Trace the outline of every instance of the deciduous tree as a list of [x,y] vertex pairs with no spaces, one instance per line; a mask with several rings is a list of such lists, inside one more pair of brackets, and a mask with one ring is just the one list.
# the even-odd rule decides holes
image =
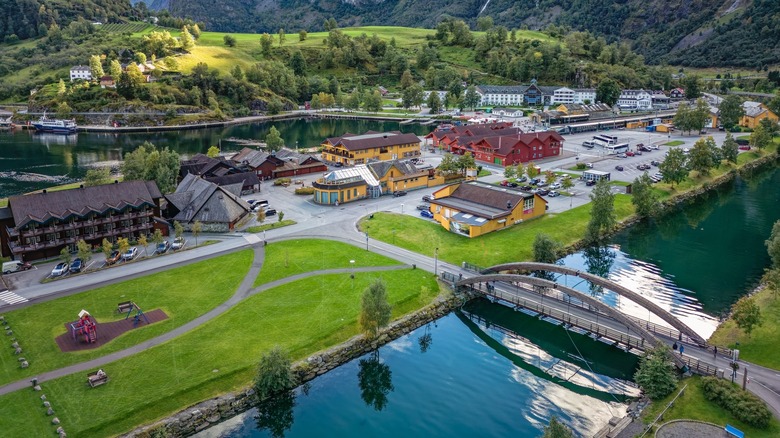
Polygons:
[[694,75],[688,75],[683,79],[682,83],[684,90],[686,99],[698,99],[701,95],[701,86],[700,81],[698,76]]
[[732,163],[736,163],[739,150],[737,142],[734,139],[731,133],[727,131],[726,137],[721,147],[721,152],[722,158]]
[[476,87],[472,85],[467,88],[463,101],[463,105],[468,108],[474,109],[480,102],[480,96],[476,89]]
[[601,179],[596,185],[590,195],[592,203],[590,220],[587,226],[585,239],[590,242],[599,242],[605,234],[611,232],[614,228],[616,224],[616,218],[614,208],[614,195],[611,191],[610,186],[607,180]]
[[192,235],[195,237],[196,241],[196,247],[198,244],[198,238],[202,230],[203,225],[202,224],[199,220],[196,220],[193,224],[191,228]]
[[621,93],[621,88],[619,84],[613,79],[608,78],[601,81],[598,86],[596,91],[597,93],[596,99],[600,102],[612,106],[616,103]]
[[291,368],[291,362],[287,354],[278,345],[262,355],[259,363],[254,385],[260,399],[264,399],[292,388],[297,384],[297,380]]
[[284,141],[281,137],[280,133],[275,126],[272,126],[269,131],[269,132],[265,138],[265,142],[267,146],[268,151],[271,152],[277,151],[284,146]]
[[121,166],[122,173],[126,181],[136,180],[151,181],[155,181],[162,193],[172,193],[176,186],[176,179],[179,173],[180,162],[178,153],[166,147],[159,151],[154,145],[148,142],[145,142],[133,151],[125,154],[125,158]]
[[431,114],[438,114],[441,110],[442,104],[438,92],[432,91],[429,95],[427,100],[427,104],[429,108]]
[[143,249],[145,255],[147,253],[148,241],[146,234],[141,234],[137,240],[139,247],[140,245]]
[[548,234],[540,233],[536,235],[533,245],[534,262],[553,264],[556,263],[560,257],[562,246],[561,244],[553,239]]
[[90,69],[93,80],[100,80],[101,77],[105,75],[102,65],[101,59],[99,55],[92,55],[90,58]]
[[780,269],[780,219],[774,223],[769,239],[766,240],[765,243],[769,255],[772,261],[772,265],[774,269]]
[[731,317],[739,328],[743,330],[749,337],[754,328],[762,325],[763,320],[760,309],[754,297],[744,296],[737,301],[732,307],[732,313]]
[[668,347],[660,346],[646,352],[640,361],[639,367],[634,376],[636,382],[650,399],[655,400],[661,399],[672,393],[676,389],[677,379]]
[[658,196],[653,190],[652,185],[652,181],[646,172],[645,172],[634,180],[632,187],[632,203],[635,207],[636,213],[641,216],[646,217],[654,215],[658,208]]
[[86,172],[84,180],[84,185],[88,187],[93,186],[101,185],[110,183],[110,169],[107,167],[102,167],[100,168],[90,169]]
[[229,47],[235,47],[237,43],[237,41],[235,37],[231,35],[227,34],[223,37],[224,44]]
[[104,238],[101,245],[101,249],[106,259],[108,259],[113,250],[113,245],[108,239]]
[[65,248],[64,246],[60,252],[60,256],[59,258],[65,263],[69,265],[71,263],[72,259],[69,248],[66,246]]
[[299,41],[303,42],[304,41],[306,40],[308,35],[306,30],[300,30],[298,34],[299,36]]
[[215,158],[219,156],[220,152],[220,150],[217,146],[213,145],[209,147],[209,148],[206,155],[211,158]]
[[92,249],[90,245],[84,239],[80,239],[77,243],[77,256],[83,261],[84,267],[88,264],[92,257]]
[[750,145],[757,148],[761,150],[769,145],[772,140],[771,135],[762,124],[757,124],[750,136]]
[[541,438],[574,438],[573,432],[563,423],[558,420],[557,417],[553,415],[550,419],[549,424],[544,428],[544,432]]
[[272,37],[267,33],[263,33],[260,38],[261,50],[262,53],[266,58],[270,57],[273,41]]
[[694,145],[694,146],[690,153],[690,163],[691,169],[696,171],[701,175],[710,175],[710,170],[714,165],[712,154],[705,140],[700,138]]
[[735,94],[731,94],[724,98],[719,107],[720,115],[720,122],[726,130],[730,130],[739,123],[740,118],[744,115],[744,110],[742,104],[743,103],[742,98]]
[[685,164],[686,159],[684,153],[678,148],[674,148],[669,151],[665,160],[660,164],[659,169],[662,174],[663,181],[670,183],[673,187],[683,181],[688,175],[688,170]]
[[194,49],[195,45],[195,41],[193,37],[186,26],[181,28],[180,40],[181,46],[184,51],[190,52]]
[[379,279],[375,279],[364,292],[361,298],[361,311],[359,317],[359,324],[363,332],[369,337],[374,338],[379,330],[387,325],[390,320],[392,308],[388,300],[385,283]]

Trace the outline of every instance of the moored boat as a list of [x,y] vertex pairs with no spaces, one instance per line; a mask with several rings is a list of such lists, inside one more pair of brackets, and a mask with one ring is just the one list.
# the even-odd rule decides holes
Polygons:
[[37,121],[32,123],[36,130],[42,132],[46,132],[66,134],[75,133],[77,126],[74,120],[54,119],[48,119],[45,115]]

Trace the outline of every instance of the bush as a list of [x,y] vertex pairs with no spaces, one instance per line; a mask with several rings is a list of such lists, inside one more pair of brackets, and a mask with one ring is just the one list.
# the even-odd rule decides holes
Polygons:
[[752,426],[759,428],[765,428],[769,425],[772,415],[765,403],[760,399],[751,393],[740,388],[736,385],[726,380],[713,377],[706,377],[702,379],[702,385],[703,391],[708,400],[715,402],[716,404],[732,413],[736,418]]
[[310,195],[314,194],[314,190],[315,191],[313,187],[303,187],[295,189],[295,193],[297,195]]
[[275,186],[279,186],[285,184],[290,184],[292,180],[290,179],[292,178],[279,178],[275,180],[274,179],[273,185]]
[[577,163],[575,167],[579,170],[583,170],[587,168],[586,164],[582,163]]

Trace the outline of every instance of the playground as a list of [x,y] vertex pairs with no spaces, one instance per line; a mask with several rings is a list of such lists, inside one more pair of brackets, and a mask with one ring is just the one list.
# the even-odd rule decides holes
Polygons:
[[79,311],[79,320],[64,324],[67,332],[57,337],[55,341],[62,352],[69,352],[86,350],[98,348],[127,332],[144,325],[149,325],[167,319],[168,315],[162,310],[156,309],[150,312],[144,312],[135,302],[127,301],[118,304],[116,312],[124,317],[123,319],[98,324],[96,320],[85,310]]

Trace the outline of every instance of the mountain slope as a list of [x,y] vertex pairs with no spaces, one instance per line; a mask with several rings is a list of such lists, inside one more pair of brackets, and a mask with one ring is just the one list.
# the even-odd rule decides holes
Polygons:
[[129,0],[0,0],[0,38],[7,38],[13,35],[22,40],[45,35],[49,28],[56,23],[60,28],[64,28],[71,22],[81,18],[91,21],[98,21],[105,22],[117,20],[129,13],[131,8]]
[[[512,28],[541,29],[551,24],[589,31],[610,41],[621,40],[630,41],[635,49],[653,63],[668,61],[686,65],[725,65],[756,67],[780,63],[780,1],[774,0],[377,0],[228,0],[217,2],[210,0],[167,0],[172,14],[205,22],[210,30],[233,32],[275,32],[282,27],[289,33],[302,29],[310,31],[323,30],[323,23],[329,18],[335,18],[340,26],[375,25],[390,25],[433,28],[444,16],[457,17],[474,26],[478,16],[491,16],[496,24]],[[708,54],[713,54],[710,61],[704,58]]]

